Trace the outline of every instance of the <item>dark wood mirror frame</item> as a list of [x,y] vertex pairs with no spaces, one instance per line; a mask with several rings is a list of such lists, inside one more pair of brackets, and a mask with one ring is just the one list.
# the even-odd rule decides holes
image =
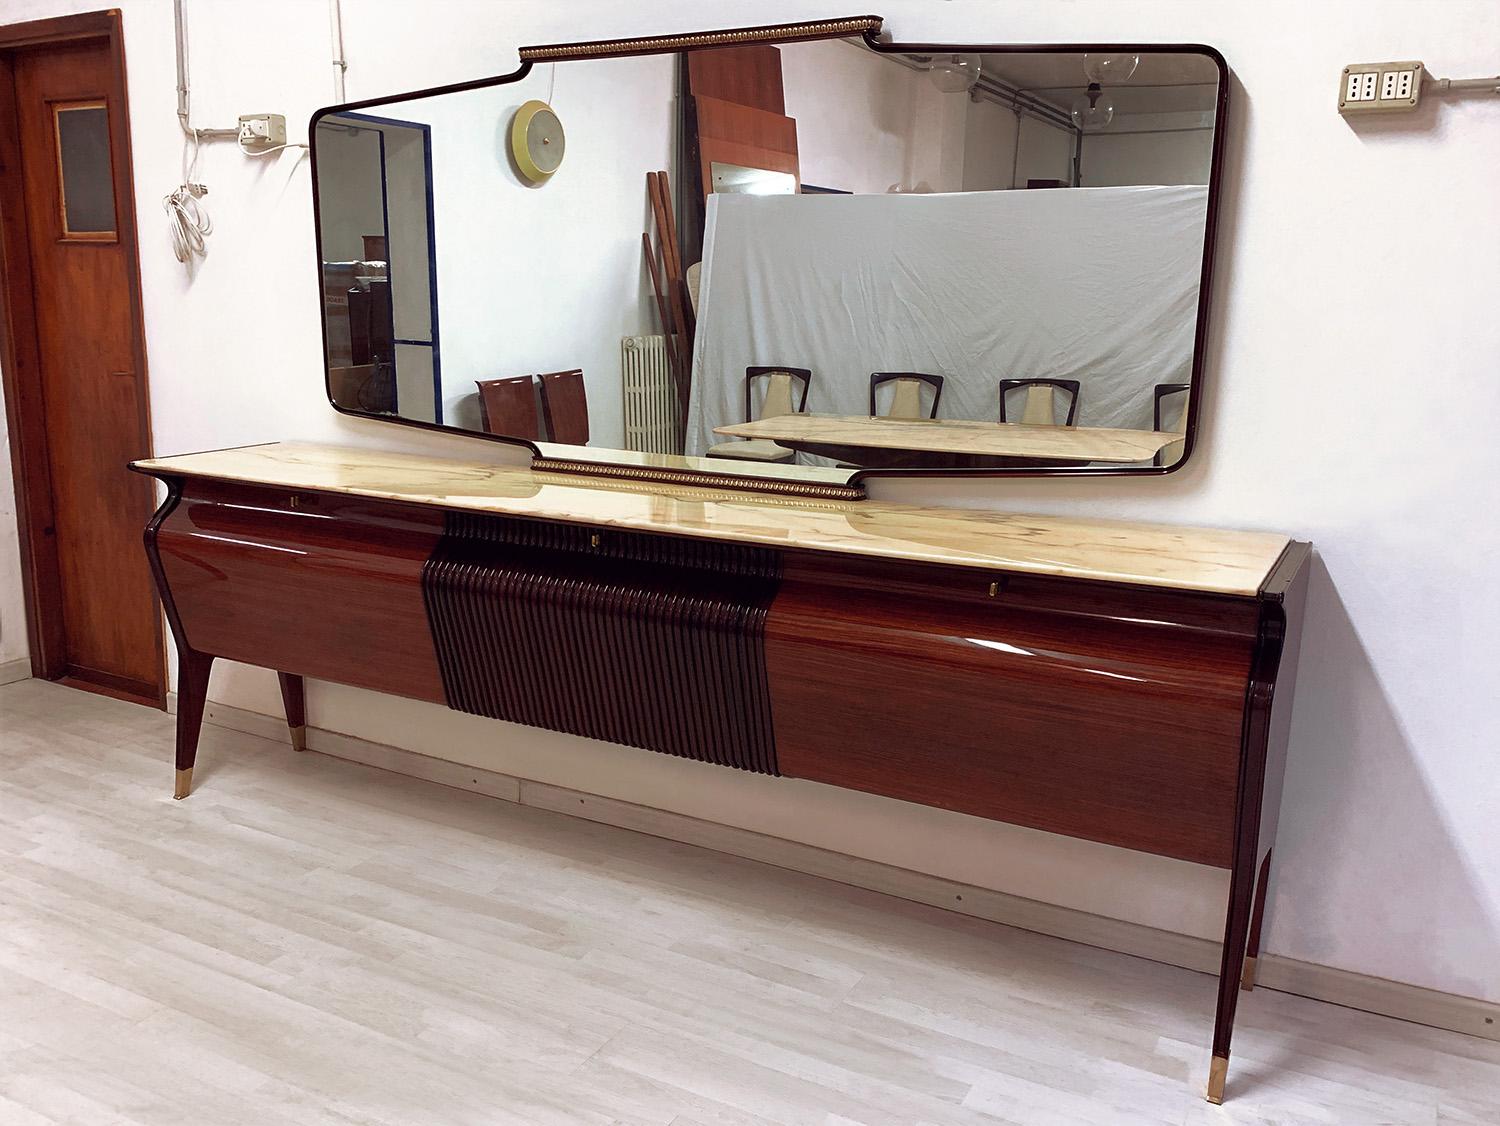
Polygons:
[[[325,389],[330,403],[339,413],[525,447],[539,468],[763,491],[863,496],[863,482],[877,478],[964,478],[1067,476],[1164,476],[1185,467],[1195,450],[1203,395],[1222,180],[1229,92],[1229,70],[1220,52],[1204,44],[1116,43],[1004,44],[897,42],[886,38],[881,16],[856,16],[809,22],[728,29],[629,39],[584,41],[520,48],[520,66],[511,73],[318,109],[308,123],[311,138],[323,117],[411,100],[501,86],[523,80],[537,63],[707,50],[729,46],[861,37],[872,51],[889,54],[1102,53],[1196,54],[1212,60],[1218,72],[1203,248],[1190,384],[1181,456],[1170,465],[952,468],[944,467],[862,468],[852,472],[847,488],[739,475],[727,468],[722,473],[649,469],[636,465],[613,465],[608,461],[566,462],[548,457],[534,441],[354,409],[339,404],[334,397],[326,358],[328,354],[327,323],[324,318]],[[311,146],[312,186],[320,286],[323,257],[316,146]]]

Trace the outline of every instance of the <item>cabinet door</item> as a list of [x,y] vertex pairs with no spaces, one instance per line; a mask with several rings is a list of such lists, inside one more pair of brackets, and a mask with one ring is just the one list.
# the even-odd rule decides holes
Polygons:
[[789,562],[767,625],[767,660],[779,763],[784,774],[1196,862],[1229,866],[1244,704],[1254,635],[1255,602],[944,568],[841,562]]
[[441,512],[313,493],[295,493],[188,482],[182,500],[157,531],[157,545],[170,594],[190,645],[200,652],[296,674],[434,702],[446,702],[422,590],[422,572],[443,530]]

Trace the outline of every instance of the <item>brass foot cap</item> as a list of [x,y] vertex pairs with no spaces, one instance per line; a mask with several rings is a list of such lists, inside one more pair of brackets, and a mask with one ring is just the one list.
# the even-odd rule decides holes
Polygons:
[[1228,1061],[1227,1057],[1214,1056],[1212,1060],[1206,1096],[1208,1102],[1218,1105],[1222,1104],[1227,1073]]
[[296,725],[289,727],[291,743],[295,751],[301,752],[306,750],[306,725]]
[[174,799],[181,800],[191,794],[193,770],[191,767],[184,770],[177,770],[175,776]]
[[1245,959],[1241,983],[1242,990],[1248,992],[1253,990],[1256,977],[1256,957],[1250,956]]

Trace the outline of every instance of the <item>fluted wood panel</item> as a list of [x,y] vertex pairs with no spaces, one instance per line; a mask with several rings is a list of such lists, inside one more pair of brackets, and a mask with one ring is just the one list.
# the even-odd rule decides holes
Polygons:
[[445,533],[423,572],[423,587],[449,705],[462,711],[770,774],[777,774],[763,643],[766,614],[778,586],[779,556],[773,551],[736,544],[662,537],[569,525],[449,513]]

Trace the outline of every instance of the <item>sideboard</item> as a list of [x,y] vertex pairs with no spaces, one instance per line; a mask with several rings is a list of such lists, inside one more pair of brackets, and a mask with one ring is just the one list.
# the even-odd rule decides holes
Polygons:
[[164,481],[167,497],[145,531],[146,547],[179,654],[175,797],[189,795],[211,664],[220,657],[278,671],[294,746],[305,746],[304,676],[447,705],[458,710],[761,773],[802,778],[1229,870],[1230,879],[1207,1097],[1222,1100],[1238,992],[1252,987],[1281,794],[1310,547],[1287,536],[574,477],[509,466],[326,446],[277,443],[136,462],[132,468]]

